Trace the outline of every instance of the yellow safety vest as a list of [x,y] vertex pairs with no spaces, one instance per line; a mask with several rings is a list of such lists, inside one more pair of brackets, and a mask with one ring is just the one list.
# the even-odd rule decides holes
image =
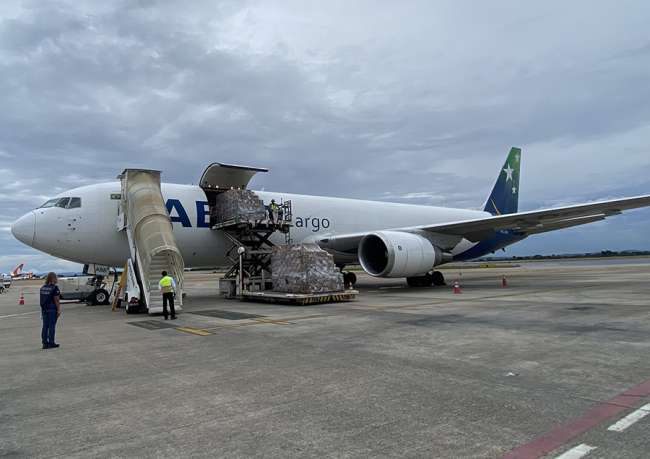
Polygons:
[[173,279],[169,276],[165,276],[160,280],[159,284],[163,293],[172,293],[173,291],[173,283],[172,285]]

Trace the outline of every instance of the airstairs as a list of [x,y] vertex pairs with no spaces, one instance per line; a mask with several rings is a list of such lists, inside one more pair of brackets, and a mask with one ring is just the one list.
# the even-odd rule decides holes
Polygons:
[[160,171],[140,169],[127,169],[117,177],[121,179],[121,201],[118,219],[118,230],[126,232],[130,250],[131,263],[139,281],[141,303],[143,302],[150,314],[163,312],[162,297],[158,285],[163,270],[175,279],[177,286],[175,306],[177,311],[182,308],[184,262],[173,233],[171,221],[165,206],[161,191]]

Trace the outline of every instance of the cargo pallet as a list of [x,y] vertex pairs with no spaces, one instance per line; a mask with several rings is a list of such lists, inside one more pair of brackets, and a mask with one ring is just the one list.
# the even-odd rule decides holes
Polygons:
[[352,289],[332,292],[312,293],[288,293],[275,291],[271,289],[264,290],[260,288],[262,284],[259,279],[254,280],[257,290],[242,289],[238,282],[240,282],[240,278],[220,278],[219,285],[220,292],[225,298],[243,301],[251,301],[298,306],[302,306],[327,303],[354,301],[360,292]]
[[245,291],[235,297],[242,301],[251,301],[286,305],[293,306],[304,306],[328,303],[347,302],[355,300],[359,292],[355,290],[346,290],[337,292],[317,293],[306,294],[277,292],[270,290],[258,292]]

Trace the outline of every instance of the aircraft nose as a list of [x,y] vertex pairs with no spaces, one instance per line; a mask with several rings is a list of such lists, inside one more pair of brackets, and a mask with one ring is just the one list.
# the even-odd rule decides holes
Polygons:
[[35,235],[35,216],[34,212],[30,212],[24,215],[14,222],[11,227],[11,231],[15,238],[27,245],[32,246],[34,241]]

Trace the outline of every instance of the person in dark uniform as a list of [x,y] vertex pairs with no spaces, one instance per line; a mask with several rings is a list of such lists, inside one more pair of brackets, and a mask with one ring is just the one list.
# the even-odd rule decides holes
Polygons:
[[58,348],[60,346],[55,341],[55,331],[57,321],[61,314],[60,295],[60,291],[56,284],[58,280],[55,272],[50,272],[47,276],[45,284],[40,288],[40,302],[42,314],[42,331],[41,335],[42,341],[42,349]]
[[169,303],[171,315],[172,320],[176,319],[174,300],[176,289],[176,285],[175,281],[172,277],[168,275],[167,271],[162,271],[162,277],[159,283],[159,287],[162,293],[163,299],[163,311],[164,319],[168,321],[168,311],[167,307]]

